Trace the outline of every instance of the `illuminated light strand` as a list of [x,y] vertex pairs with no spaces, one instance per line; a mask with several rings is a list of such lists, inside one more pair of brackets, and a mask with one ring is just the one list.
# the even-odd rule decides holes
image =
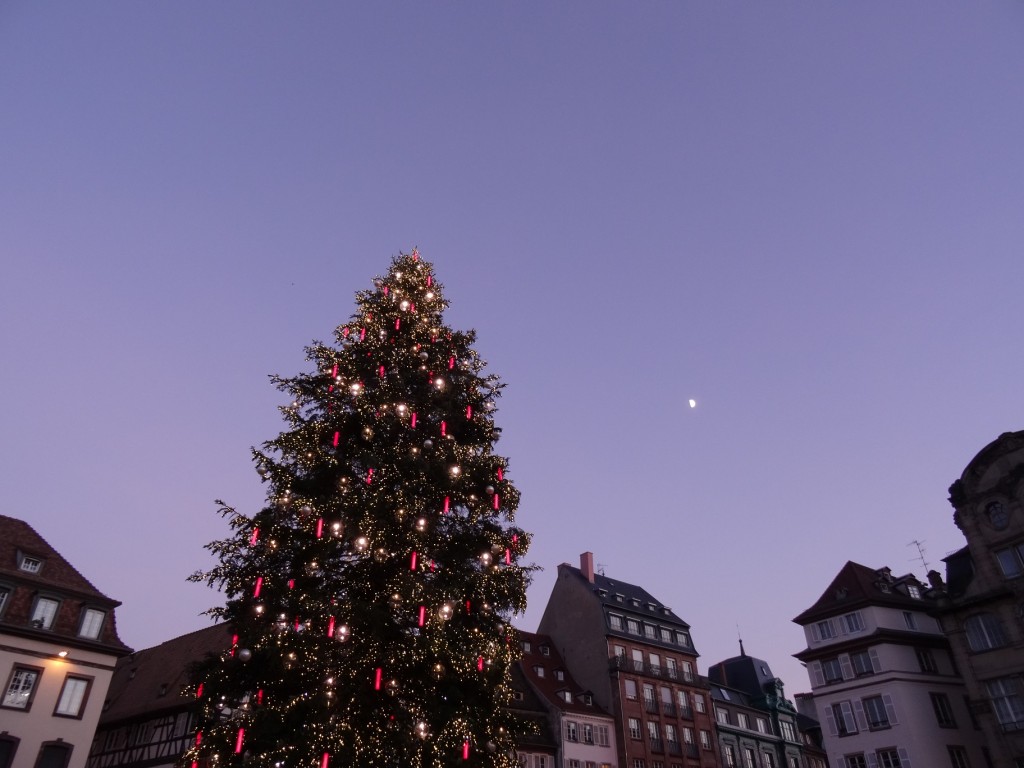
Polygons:
[[259,537],[259,528],[254,528],[252,535],[250,539],[250,546],[254,546],[257,542]]
[[260,594],[263,582],[263,578],[264,577],[260,576],[256,579],[253,596],[258,598]]
[[323,534],[324,526],[324,518],[319,518],[317,524],[316,535],[317,539],[322,538]]
[[381,689],[382,673],[382,668],[376,668],[375,675],[375,681],[374,685],[376,691]]
[[235,754],[240,754],[242,750],[244,738],[244,728],[239,728],[236,741],[235,750]]
[[333,637],[334,633],[336,620],[334,616],[330,616],[329,619],[327,633],[326,633],[328,637]]

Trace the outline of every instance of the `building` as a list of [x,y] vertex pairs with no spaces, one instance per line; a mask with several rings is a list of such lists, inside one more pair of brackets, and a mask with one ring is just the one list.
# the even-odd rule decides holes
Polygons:
[[0,682],[4,686],[0,703],[0,768],[83,768],[117,658],[131,651],[117,636],[114,611],[120,603],[102,594],[31,527],[21,520],[0,515]]
[[[583,689],[572,677],[553,642],[547,636],[521,632],[522,658],[519,664],[525,678],[547,708],[552,732],[560,734],[556,766],[560,765],[564,768],[619,768],[614,719],[597,705],[591,691]],[[528,768],[543,768],[532,763]]]
[[231,637],[225,625],[215,625],[165,642],[158,646],[134,653],[119,660],[109,690],[107,704],[101,717],[88,758],[87,768],[155,768],[174,765],[194,736],[196,720],[195,699],[183,693],[188,684],[190,665],[208,655],[222,652],[231,647]]
[[615,718],[620,768],[708,768],[719,765],[710,700],[710,684],[696,673],[697,652],[693,645],[689,625],[643,588],[594,573],[593,553],[582,554],[579,568],[562,563],[538,629],[559,648],[569,672],[582,687],[591,692],[597,704]]
[[548,708],[528,681],[520,663],[511,667],[511,683],[513,691],[512,710],[528,721],[533,727],[533,733],[519,739],[516,754],[519,765],[523,768],[558,768],[559,743],[552,734],[559,731],[552,730]]
[[808,768],[809,762],[805,756],[804,739],[800,729],[799,715],[794,704],[785,698],[782,681],[773,675],[767,662],[747,655],[740,640],[740,655],[714,664],[708,670],[722,762],[728,768]]
[[923,768],[985,766],[982,733],[975,727],[966,702],[966,690],[954,664],[947,641],[936,619],[929,612],[935,607],[924,586],[912,576],[894,577],[888,568],[873,569],[848,561],[815,604],[793,620],[804,628],[807,648],[794,655],[808,666],[816,714],[825,728],[824,743],[831,766],[842,768]]
[[965,680],[973,713],[983,729],[993,765],[1024,767],[1024,577],[1024,431],[1004,434],[976,454],[950,489],[950,501],[955,510],[953,518],[968,542],[964,548],[946,558],[946,579],[944,584],[937,573],[928,574],[939,596],[936,613],[950,641],[954,659]]

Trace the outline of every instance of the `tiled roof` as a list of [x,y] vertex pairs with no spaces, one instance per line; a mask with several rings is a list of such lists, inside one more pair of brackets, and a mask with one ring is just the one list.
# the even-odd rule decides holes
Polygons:
[[[551,707],[566,712],[610,717],[593,700],[591,692],[582,688],[571,676],[552,639],[548,635],[520,632],[520,639],[525,643],[529,643],[530,651],[524,650],[520,663],[524,676],[538,693]],[[568,702],[558,695],[566,690],[571,694],[572,701]],[[583,696],[590,696],[591,704],[586,704]],[[554,674],[560,671],[563,679],[559,680]],[[537,668],[543,669],[543,677],[537,672]]]
[[[61,556],[59,552],[54,548],[27,523],[16,518],[0,515],[0,574],[21,581],[90,597],[114,607],[121,604],[104,595]],[[20,568],[19,552],[43,560],[43,566],[38,573],[30,573]]]
[[896,587],[906,582],[920,585],[912,576],[886,577],[887,569],[875,570],[854,562],[848,561],[815,603],[792,620],[797,624],[806,625],[814,621],[869,605],[885,605],[922,610],[929,605],[922,600],[909,597]]
[[[642,587],[608,578],[595,572],[592,589],[604,607],[611,607],[617,610],[655,617],[666,624],[675,625],[682,629],[689,630],[689,625],[669,608],[655,598]],[[566,569],[586,582],[586,578],[579,568],[564,563],[560,568]]]
[[181,695],[183,687],[189,683],[189,671],[192,664],[211,654],[223,651],[231,646],[231,637],[227,624],[218,624],[167,641],[157,646],[137,652],[118,661],[109,687],[107,701],[100,722],[101,727],[145,714],[187,707],[194,700]]

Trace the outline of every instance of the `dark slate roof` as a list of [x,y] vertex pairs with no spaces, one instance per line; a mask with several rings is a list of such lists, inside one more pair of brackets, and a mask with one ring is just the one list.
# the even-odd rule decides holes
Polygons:
[[514,664],[511,669],[511,687],[522,696],[513,703],[511,708],[526,718],[536,728],[533,733],[519,739],[518,744],[519,749],[533,751],[545,751],[554,754],[557,748],[558,744],[553,735],[547,708],[538,696],[526,678],[520,664]]
[[854,562],[848,561],[815,603],[792,620],[797,624],[806,625],[814,621],[857,609],[869,605],[886,605],[894,607],[924,610],[930,605],[927,601],[910,597],[899,589],[903,584],[912,583],[924,593],[927,588],[912,576],[892,577],[887,568],[875,570]]
[[189,672],[191,665],[209,655],[223,651],[231,647],[231,635],[227,624],[218,624],[167,641],[157,646],[137,652],[118,661],[108,690],[107,704],[99,722],[102,727],[124,720],[165,711],[187,708],[194,700],[190,697],[182,696],[182,690],[189,682]]
[[764,695],[764,686],[775,680],[767,661],[742,654],[717,663],[711,666],[708,671],[708,678],[714,684],[724,686],[742,691],[755,698]]
[[[63,592],[91,598],[112,608],[121,604],[104,595],[83,576],[53,547],[26,522],[0,514],[0,575],[19,581],[36,584],[40,587],[50,588]],[[45,561],[42,568],[36,575],[20,569],[19,552]]]
[[[593,701],[592,692],[584,689],[573,679],[550,636],[519,631],[520,639],[530,644],[530,651],[524,651],[520,663],[525,678],[550,707],[569,713],[576,713],[611,717]],[[559,692],[569,691],[574,699],[571,703],[559,697]],[[544,677],[539,676],[534,667],[544,668]],[[558,680],[555,676],[555,670],[562,672],[563,680]],[[591,704],[584,703],[584,695],[590,695]],[[547,648],[547,655],[542,651]]]

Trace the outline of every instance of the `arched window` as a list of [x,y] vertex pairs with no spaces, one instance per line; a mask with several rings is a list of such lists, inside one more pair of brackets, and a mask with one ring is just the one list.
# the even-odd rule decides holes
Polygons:
[[980,613],[969,617],[965,620],[964,627],[970,649],[975,652],[986,651],[1004,646],[1007,643],[1002,625],[997,616],[991,613]]

